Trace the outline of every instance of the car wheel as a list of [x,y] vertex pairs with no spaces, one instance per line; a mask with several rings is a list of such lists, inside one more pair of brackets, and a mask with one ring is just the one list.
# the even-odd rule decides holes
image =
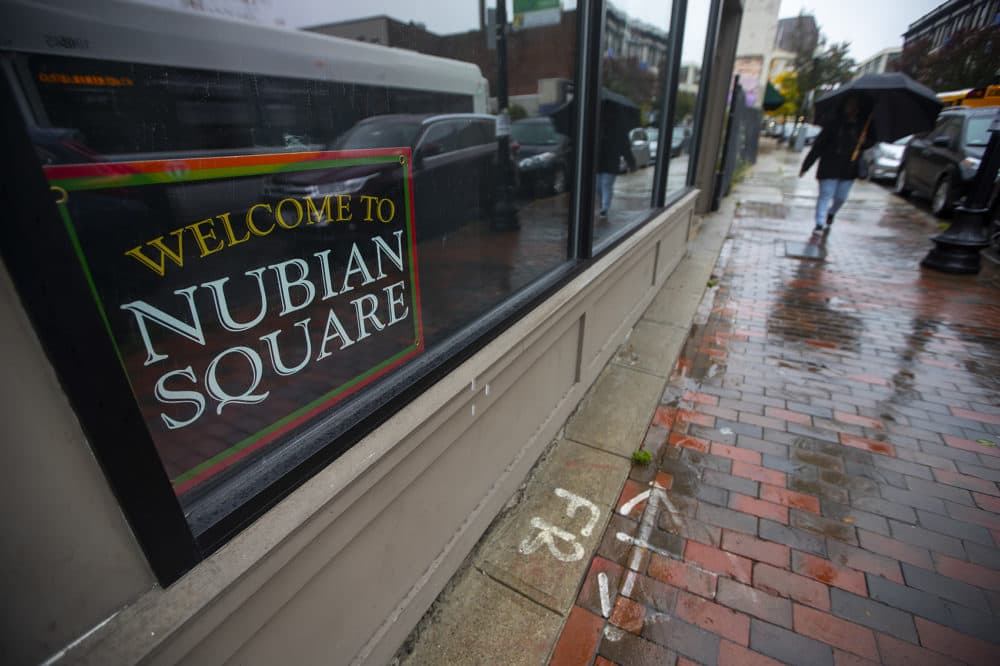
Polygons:
[[895,180],[894,191],[898,196],[906,197],[910,193],[910,189],[907,183],[906,164],[900,166]]
[[934,189],[931,200],[931,210],[934,215],[942,218],[950,212],[951,204],[951,177],[945,173],[938,181]]
[[566,191],[566,170],[562,167],[558,167],[553,174],[552,185],[552,192],[555,194],[560,194]]

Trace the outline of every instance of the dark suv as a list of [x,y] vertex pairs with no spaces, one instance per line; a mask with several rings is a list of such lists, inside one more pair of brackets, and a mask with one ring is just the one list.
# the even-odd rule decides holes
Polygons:
[[551,194],[559,194],[566,191],[570,148],[568,137],[557,132],[551,118],[543,116],[523,119],[512,123],[511,128],[512,139],[518,144],[518,168],[521,186],[528,192],[540,196]]
[[965,195],[978,168],[989,138],[989,127],[999,109],[995,107],[954,107],[943,110],[938,117],[935,129],[923,136],[916,137],[906,146],[896,180],[895,191],[904,196],[912,191],[931,200],[931,209],[934,214],[940,216],[946,215],[959,200]]
[[[479,114],[393,114],[370,117],[357,123],[332,144],[333,150],[346,150],[409,147],[413,153],[412,171],[416,237],[421,240],[441,235],[488,214],[495,198],[497,166],[496,122],[494,116]],[[321,196],[328,194],[381,193],[401,188],[400,169],[373,170],[371,166],[354,167],[281,174],[270,179],[264,191],[266,198],[277,199],[287,196]]]

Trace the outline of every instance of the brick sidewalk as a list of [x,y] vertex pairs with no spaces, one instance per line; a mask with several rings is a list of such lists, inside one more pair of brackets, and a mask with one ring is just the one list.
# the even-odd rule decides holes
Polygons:
[[[633,468],[553,654],[551,664],[809,664],[1000,664],[1000,296],[1000,285],[988,269],[978,277],[949,277],[918,269],[936,221],[877,185],[859,182],[823,246],[807,246],[816,181],[793,179],[800,156],[772,157],[734,196],[742,200],[720,260],[711,308],[696,322],[642,446],[653,454],[653,465]],[[804,248],[825,253],[823,260],[796,258]]]

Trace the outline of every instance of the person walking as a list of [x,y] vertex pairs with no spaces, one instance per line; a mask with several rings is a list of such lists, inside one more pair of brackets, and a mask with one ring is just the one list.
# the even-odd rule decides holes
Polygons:
[[847,199],[854,180],[859,177],[860,158],[862,151],[875,144],[875,137],[871,127],[870,116],[864,106],[864,99],[859,95],[851,95],[845,99],[838,118],[823,128],[803,162],[799,177],[804,176],[818,158],[817,178],[819,182],[819,195],[816,206],[814,234],[824,234],[828,233],[837,213]]
[[614,183],[617,175],[621,172],[621,159],[625,160],[629,170],[634,170],[636,166],[636,161],[631,151],[631,147],[628,136],[628,132],[618,118],[619,114],[607,113],[605,122],[602,122],[598,138],[597,157],[597,190],[600,207],[599,216],[606,219],[612,200]]

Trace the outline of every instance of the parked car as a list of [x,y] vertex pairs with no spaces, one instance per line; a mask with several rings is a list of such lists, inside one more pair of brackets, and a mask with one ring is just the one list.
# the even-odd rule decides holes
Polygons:
[[551,119],[545,116],[519,120],[511,124],[511,137],[519,146],[517,154],[521,188],[526,192],[541,196],[552,193],[557,194],[566,191],[568,181],[567,177],[569,161],[570,145],[568,137],[557,132]]
[[672,128],[671,147],[670,157],[676,157],[684,153],[689,151],[690,145],[691,129],[684,127],[676,126]]
[[802,124],[799,131],[805,131],[804,144],[806,145],[812,145],[822,131],[822,127],[812,124]]
[[658,144],[659,132],[657,128],[651,127],[647,127],[646,132],[648,139],[651,160],[655,160],[658,152]]
[[[492,208],[497,187],[497,165],[496,120],[494,116],[481,114],[388,114],[364,119],[356,124],[332,144],[334,150],[410,147],[412,152],[412,191],[416,213],[416,236],[421,240],[443,234],[468,222],[470,216],[486,216]],[[263,194],[269,199],[363,193],[381,195],[402,188],[401,169],[359,166],[285,173],[270,177],[265,183]],[[344,231],[351,234],[353,222]]]
[[965,195],[978,168],[989,138],[989,127],[997,112],[996,108],[980,108],[952,107],[944,110],[939,114],[935,128],[925,135],[913,138],[905,148],[895,183],[895,192],[904,196],[911,192],[930,198],[932,211],[935,215],[944,216],[950,212],[956,202]]
[[629,133],[629,138],[632,154],[636,163],[636,168],[641,168],[648,167],[651,162],[650,148],[648,136],[646,130],[642,128],[634,128]]
[[890,143],[886,142],[880,142],[863,152],[862,158],[867,169],[867,177],[871,180],[879,180],[884,179],[895,180],[907,144],[912,138],[912,134]]

